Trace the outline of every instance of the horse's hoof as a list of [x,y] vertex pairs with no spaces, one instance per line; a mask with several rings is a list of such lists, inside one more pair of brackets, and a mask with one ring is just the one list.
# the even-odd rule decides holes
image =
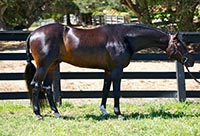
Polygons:
[[56,112],[55,114],[54,112],[55,117],[58,118],[62,118],[62,115],[61,114]]
[[43,117],[40,115],[36,115],[36,119],[39,120],[43,120]]
[[121,115],[118,115],[118,120],[125,120],[125,117]]

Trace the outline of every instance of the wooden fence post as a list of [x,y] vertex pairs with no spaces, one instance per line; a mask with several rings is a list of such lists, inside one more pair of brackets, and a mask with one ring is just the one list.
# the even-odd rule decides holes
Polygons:
[[186,95],[185,82],[185,78],[184,67],[180,62],[176,61],[176,72],[177,86],[178,91],[177,89],[177,95],[179,102],[184,102],[186,99]]
[[61,105],[62,104],[61,95],[61,90],[60,75],[60,66],[59,63],[56,67],[54,75],[53,86],[54,99],[56,103],[56,104]]

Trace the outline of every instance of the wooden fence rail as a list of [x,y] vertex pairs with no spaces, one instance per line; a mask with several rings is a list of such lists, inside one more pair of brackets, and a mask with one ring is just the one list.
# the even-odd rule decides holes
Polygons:
[[[185,90],[185,79],[192,79],[186,71],[185,73],[183,67],[180,63],[176,62],[177,64],[177,68],[176,72],[124,72],[123,79],[177,79],[177,89],[173,90],[162,90],[154,91],[156,90],[140,91],[138,90],[122,91],[120,95],[124,98],[156,98],[160,97],[165,98],[171,98],[178,97],[179,101],[183,101],[187,98],[200,98],[200,90]],[[61,89],[60,84],[60,79],[103,79],[103,73],[101,72],[59,72],[59,66],[56,73],[56,78],[53,85],[55,94],[55,99],[57,102],[61,102],[61,98],[101,98],[103,92],[99,91],[65,91]],[[0,41],[24,41],[30,32],[0,32]],[[162,54],[137,54],[133,56],[134,61],[161,61],[159,60],[166,61],[170,61],[166,55]],[[4,92],[0,89],[0,100],[17,99],[28,99],[28,95],[27,92]],[[26,53],[0,53],[0,60],[4,60],[8,61],[13,60],[26,60]],[[0,81],[5,80],[23,80],[23,73],[0,73]],[[184,41],[187,43],[196,42],[200,42],[200,37],[199,39],[200,33],[182,33]],[[200,61],[200,54],[193,54],[195,60]],[[200,72],[191,72],[198,78],[200,78]],[[113,97],[112,90],[109,97]]]

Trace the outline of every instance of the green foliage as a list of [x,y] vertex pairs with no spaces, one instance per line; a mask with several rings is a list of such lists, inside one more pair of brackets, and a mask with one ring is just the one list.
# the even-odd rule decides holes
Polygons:
[[114,9],[120,11],[128,11],[126,7],[124,5],[120,4],[120,1],[118,0],[98,0],[100,1],[92,0],[74,0],[74,1],[79,8],[82,13],[92,13],[97,14],[95,13],[101,12],[106,9]]
[[200,8],[198,8],[195,10],[194,17],[195,15],[195,19],[200,19]]
[[197,26],[194,22],[194,18],[198,18],[199,15],[197,15],[199,9],[198,5],[200,4],[198,0],[175,0],[177,1],[169,0],[133,0],[135,1],[129,0],[120,0],[120,1],[132,10],[137,16],[140,22],[144,23],[145,24],[152,25],[156,27],[159,27],[168,31],[194,31],[199,29],[197,23]]
[[45,19],[52,18],[56,20],[57,19],[59,19],[65,15],[70,13],[74,13],[79,12],[79,8],[78,7],[73,1],[74,0],[53,0],[55,1],[51,4],[51,8],[49,8],[49,10],[42,14],[42,18]]
[[191,136],[195,136],[200,135],[200,104],[193,102],[187,102],[183,103],[173,102],[158,103],[156,102],[131,104],[126,102],[122,102],[121,109],[127,119],[123,121],[117,119],[113,112],[113,108],[112,104],[108,104],[107,109],[110,114],[107,120],[102,117],[99,110],[99,104],[95,102],[90,101],[90,103],[83,103],[80,99],[80,103],[76,104],[72,102],[64,102],[63,105],[58,108],[65,117],[65,119],[57,119],[49,112],[49,108],[43,109],[42,114],[46,115],[43,121],[39,121],[34,118],[31,107],[27,101],[21,102],[12,102],[0,101],[0,135],[8,135],[13,136],[17,135],[24,136],[48,135],[71,136],[75,136],[80,135],[89,136],[106,135],[104,136],[117,135],[123,136],[132,135],[146,135],[151,136],[155,135],[180,136],[186,135]]
[[2,16],[2,20],[0,21],[4,21],[3,23],[5,24],[6,28],[16,29],[20,29],[27,28],[35,21],[39,20],[42,14],[51,8],[52,0],[31,0],[33,1],[25,0],[6,0],[2,2],[5,5],[6,9]]
[[2,0],[4,1],[0,2],[0,6],[4,5],[3,6],[7,9],[2,13],[2,17],[0,19],[0,28],[2,27],[1,24],[4,24],[6,28],[8,28],[21,29],[30,27],[33,22],[37,21],[41,18],[52,18],[57,19],[69,13],[73,13],[78,11],[79,10],[77,6],[74,4],[72,0],[31,0],[33,1],[27,0]]
[[[154,26],[166,27],[167,30],[172,31],[180,30],[183,31],[193,31],[198,29],[194,23],[193,18],[198,19],[200,16],[200,9],[195,7],[199,4],[199,0],[177,0],[175,1],[169,0],[111,0],[59,0],[2,0],[0,2],[0,14],[1,12],[0,21],[0,29],[4,27],[14,29],[21,29],[30,27],[33,22],[37,21],[42,18],[44,19],[51,18],[58,20],[65,15],[71,13],[76,14],[80,12],[85,13],[93,13],[93,15],[102,15],[105,9],[113,9],[123,13],[126,12],[132,17],[138,17],[141,22],[152,25],[155,21],[161,21]],[[128,7],[134,12],[130,12],[124,4],[120,4],[124,2],[129,5]],[[162,25],[159,23],[162,22]],[[173,25],[170,24],[177,24]]]

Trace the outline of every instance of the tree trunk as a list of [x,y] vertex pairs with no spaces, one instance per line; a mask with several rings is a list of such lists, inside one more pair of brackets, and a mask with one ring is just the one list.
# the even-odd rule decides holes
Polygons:
[[5,11],[7,7],[8,6],[2,3],[0,6],[0,30],[4,30],[6,28],[5,25],[3,17]]
[[152,20],[151,20],[149,11],[148,6],[148,1],[146,0],[134,0],[136,1],[128,0],[120,0],[121,3],[125,5],[134,12],[137,17],[138,17],[139,21],[140,22],[146,24],[152,24]]
[[67,24],[65,25],[71,26],[72,25],[70,19],[70,14],[67,14],[67,20],[66,18],[67,23],[66,21]]
[[192,1],[187,2],[183,3],[185,2],[180,1],[180,5],[178,6],[177,7],[177,17],[179,20],[177,23],[179,30],[184,31],[195,31],[196,29],[193,19],[194,17],[194,13],[197,6],[200,2],[195,2],[191,0]]

